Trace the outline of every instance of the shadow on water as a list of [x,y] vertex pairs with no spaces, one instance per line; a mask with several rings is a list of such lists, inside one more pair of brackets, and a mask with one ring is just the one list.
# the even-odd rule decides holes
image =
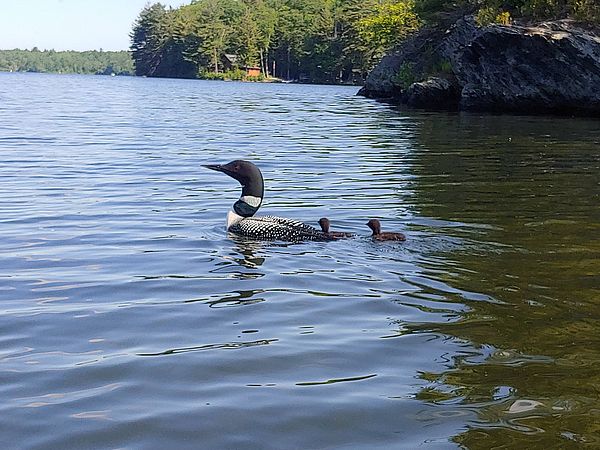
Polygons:
[[[431,256],[445,260],[445,272],[438,273],[438,279],[461,291],[482,293],[484,301],[463,299],[466,309],[451,321],[403,325],[407,333],[433,333],[465,340],[475,347],[476,353],[455,356],[449,368],[441,372],[424,372],[419,376],[429,384],[417,394],[417,398],[436,405],[452,405],[476,412],[479,418],[453,440],[471,449],[520,445],[552,448],[556,443],[600,445],[600,413],[597,406],[600,395],[600,282],[600,222],[598,173],[600,158],[597,150],[600,125],[597,121],[522,117],[459,115],[440,116],[432,120],[424,120],[417,135],[418,147],[411,162],[415,177],[413,206],[421,216],[438,221],[456,221],[481,225],[469,237],[473,245],[432,252]],[[443,311],[452,297],[443,296],[435,310]],[[444,233],[461,236],[461,228],[446,227]],[[426,232],[436,232],[426,224],[417,227]]]

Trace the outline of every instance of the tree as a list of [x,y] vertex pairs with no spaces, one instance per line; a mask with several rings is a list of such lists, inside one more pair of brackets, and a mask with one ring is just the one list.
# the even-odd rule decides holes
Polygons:
[[388,51],[405,39],[410,34],[419,29],[420,22],[414,10],[414,4],[413,0],[391,1],[387,0],[377,5],[373,14],[360,19],[357,23],[358,35],[368,49],[367,56],[372,62],[379,59]]
[[199,63],[204,59],[210,61],[213,71],[217,74],[220,70],[220,61],[221,57],[229,45],[233,28],[232,24],[240,12],[240,7],[238,2],[234,0],[204,0],[195,2],[190,5],[183,7],[188,9],[195,21],[193,29],[188,37],[190,45],[187,53]]
[[274,35],[276,20],[276,11],[268,5],[264,0],[249,0],[249,6],[252,12],[252,18],[256,24],[256,41],[259,52],[261,70],[265,76],[269,77],[268,61],[268,57],[271,44]]
[[287,79],[298,78],[300,59],[302,52],[305,34],[306,18],[300,9],[292,7],[291,2],[283,1],[276,5],[277,19],[273,39],[275,47],[273,51],[274,57],[279,61],[280,75]]
[[166,26],[167,22],[166,18],[167,12],[162,4],[156,3],[147,6],[143,9],[134,25],[131,35],[132,43],[130,47],[134,61],[136,75],[156,76],[158,68],[164,56],[163,52],[168,36],[166,32]]

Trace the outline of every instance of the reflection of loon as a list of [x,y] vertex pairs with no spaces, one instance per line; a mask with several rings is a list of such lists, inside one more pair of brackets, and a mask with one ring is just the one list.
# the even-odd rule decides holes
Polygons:
[[227,215],[227,230],[236,234],[261,239],[272,239],[296,241],[305,240],[331,240],[332,238],[314,228],[299,221],[290,219],[270,216],[258,217],[253,217],[258,210],[263,200],[264,184],[261,172],[253,163],[242,160],[236,160],[224,165],[204,165],[209,169],[222,172],[238,181],[242,186],[242,194],[238,201],[234,203],[232,210]]

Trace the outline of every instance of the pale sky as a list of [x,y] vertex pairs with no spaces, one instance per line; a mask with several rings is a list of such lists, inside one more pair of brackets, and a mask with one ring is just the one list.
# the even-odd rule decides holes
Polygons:
[[[62,50],[127,50],[130,44],[129,35],[133,23],[149,0],[0,0],[0,49],[30,49],[36,46],[41,50],[47,49]],[[188,0],[164,1],[159,2],[166,6],[176,7],[192,2]]]

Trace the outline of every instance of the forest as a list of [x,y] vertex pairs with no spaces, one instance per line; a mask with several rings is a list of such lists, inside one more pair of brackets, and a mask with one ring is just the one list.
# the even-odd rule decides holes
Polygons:
[[133,63],[130,53],[126,51],[87,51],[83,52],[71,51],[61,51],[47,50],[41,51],[34,47],[32,50],[0,50],[0,71],[13,72],[38,72],[61,73],[91,74],[122,75],[133,75]]
[[360,83],[383,55],[423,26],[439,23],[448,25],[460,15],[474,14],[480,24],[571,18],[593,24],[600,25],[600,2],[595,0],[273,0],[195,0],[174,10],[159,3],[149,4],[141,11],[132,28],[130,52],[27,50],[0,50],[0,71],[50,72],[61,73],[135,75],[157,77],[227,79],[279,79],[306,82],[339,83]]
[[160,77],[203,78],[246,78],[250,67],[258,78],[275,77],[288,80],[334,83],[345,82],[360,82],[383,55],[423,25],[439,23],[462,14],[474,14],[480,23],[510,23],[515,20],[536,20],[566,18],[600,23],[600,6],[597,0],[461,0],[456,1],[432,0],[198,0],[176,9],[166,8],[158,3],[146,6],[141,12],[133,28],[131,49],[137,75]]

